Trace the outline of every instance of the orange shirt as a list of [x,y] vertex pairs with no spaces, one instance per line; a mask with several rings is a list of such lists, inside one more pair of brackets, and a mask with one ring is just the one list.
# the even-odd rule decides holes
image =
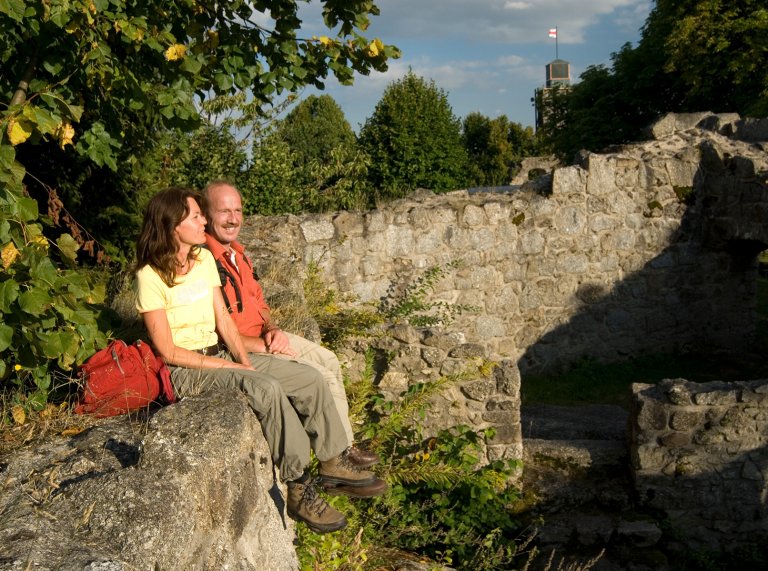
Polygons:
[[245,255],[243,247],[237,241],[230,244],[235,256],[235,263],[231,258],[227,250],[212,236],[206,233],[206,244],[217,262],[220,262],[225,271],[219,271],[222,282],[222,292],[229,303],[229,311],[241,334],[247,336],[260,337],[264,326],[269,316],[269,307],[264,298],[263,290],[254,276],[251,262]]

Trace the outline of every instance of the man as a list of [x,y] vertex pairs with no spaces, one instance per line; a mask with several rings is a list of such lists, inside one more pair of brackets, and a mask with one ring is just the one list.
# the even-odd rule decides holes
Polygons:
[[[328,385],[343,425],[349,446],[343,453],[343,458],[353,466],[361,469],[371,467],[379,461],[378,455],[353,444],[354,435],[348,415],[348,406],[340,364],[335,354],[327,349],[302,337],[280,330],[271,320],[270,309],[265,300],[261,286],[254,276],[251,261],[245,256],[243,247],[237,241],[243,220],[242,201],[239,191],[226,181],[215,181],[208,184],[203,192],[205,215],[207,220],[206,243],[217,262],[222,279],[222,289],[232,317],[236,324],[256,370],[266,372],[278,377],[291,374],[292,368],[299,364],[308,364],[320,371]],[[351,492],[363,498],[360,487],[343,492]],[[322,483],[327,487],[333,487],[334,483],[327,480]],[[345,487],[338,485],[335,491],[341,491]]]

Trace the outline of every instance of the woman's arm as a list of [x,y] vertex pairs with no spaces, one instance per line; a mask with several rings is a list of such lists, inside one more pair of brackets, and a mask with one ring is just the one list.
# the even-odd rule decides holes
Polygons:
[[248,356],[248,352],[244,345],[236,325],[230,315],[223,298],[220,287],[214,287],[214,308],[216,327],[217,331],[227,346],[234,359],[240,363],[250,368],[251,364]]
[[181,367],[202,369],[215,368],[245,368],[243,365],[213,356],[207,356],[175,345],[171,332],[165,309],[158,309],[141,314],[151,342],[158,354],[167,364]]

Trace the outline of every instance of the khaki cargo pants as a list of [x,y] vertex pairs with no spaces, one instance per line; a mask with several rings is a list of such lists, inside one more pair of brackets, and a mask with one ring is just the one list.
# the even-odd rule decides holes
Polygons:
[[[250,353],[250,359],[256,370],[269,373],[281,379],[283,374],[291,374],[284,369],[279,373],[274,368],[274,360],[291,363],[299,363],[312,366],[320,372],[329,388],[347,438],[347,444],[352,445],[354,439],[353,430],[349,418],[349,407],[340,364],[336,355],[328,349],[320,345],[295,334],[284,332],[290,341],[291,347],[297,354],[296,359],[280,355],[274,355],[267,353]],[[290,370],[290,364],[286,367]]]
[[[311,366],[289,361],[274,360],[274,364],[287,363],[291,365],[287,374],[279,364],[271,373],[238,369],[191,369],[179,367],[170,367],[172,380],[176,393],[182,397],[224,388],[236,388],[243,392],[261,424],[263,432],[271,451],[273,462],[278,468],[282,480],[287,481],[299,478],[310,462],[310,446],[319,460],[324,461],[338,456],[348,445],[346,435],[327,385],[321,373]],[[222,358],[231,359],[228,352],[224,351],[216,355]]]

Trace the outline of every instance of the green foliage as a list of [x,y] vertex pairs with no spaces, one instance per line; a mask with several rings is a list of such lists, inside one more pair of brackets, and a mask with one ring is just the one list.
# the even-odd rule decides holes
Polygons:
[[243,196],[244,213],[253,214],[269,215],[301,212],[303,205],[303,195],[297,181],[291,151],[287,144],[272,136],[267,136],[253,143],[253,157],[248,169],[243,175],[240,189]]
[[370,165],[370,157],[363,151],[355,147],[348,147],[340,146],[331,150],[329,156],[324,159],[315,159],[309,163],[306,173],[308,177],[306,194],[308,210],[315,212],[322,212],[334,210],[361,210],[373,206],[373,195],[367,181],[367,176]]
[[[297,551],[301,571],[314,571],[320,569],[327,571],[341,570],[346,571],[362,571],[366,569],[367,555],[367,546],[362,541],[363,528],[359,528],[358,533],[353,536],[349,531],[331,534],[316,534],[304,526],[297,526],[298,543],[300,547]],[[349,513],[341,504],[346,503],[349,507],[349,502],[344,502],[342,498],[337,498],[331,501],[337,508]],[[358,529],[356,522],[352,522],[348,529]]]
[[356,144],[355,136],[341,109],[332,97],[328,95],[316,96],[312,95],[302,101],[282,120],[277,123],[276,136],[287,144],[291,150],[296,168],[304,174],[311,162],[324,162],[335,149],[350,151]]
[[246,164],[247,156],[243,147],[227,129],[210,125],[206,125],[191,133],[176,132],[171,143],[172,154],[164,150],[165,177],[169,184],[163,186],[176,185],[200,189],[212,180],[221,179],[237,181]]
[[43,236],[42,225],[35,221],[39,218],[36,202],[18,191],[18,185],[7,180],[0,188],[0,247],[3,271],[0,281],[0,392],[17,393],[16,400],[39,410],[45,405],[51,392],[70,378],[73,368],[106,343],[104,313],[98,306],[104,299],[104,285],[95,274],[89,274],[75,269],[78,244],[66,233],[53,243]]
[[478,186],[496,186],[509,184],[516,165],[525,157],[536,155],[538,148],[533,130],[529,127],[523,128],[520,124],[512,123],[503,115],[492,120],[479,113],[471,113],[464,118],[462,130],[462,140],[470,159],[470,164],[472,184]]
[[[665,49],[667,56],[664,71],[678,76],[684,87],[683,104],[687,109],[723,111],[727,110],[754,116],[768,116],[768,70],[765,65],[768,54],[768,8],[763,0],[709,0],[686,6],[673,1],[667,15],[674,18],[671,32],[666,38]],[[663,11],[659,5],[655,11]]]
[[[424,440],[419,425],[431,398],[457,382],[477,375],[468,370],[465,374],[413,385],[395,401],[386,401],[379,395],[370,400],[361,437],[371,436],[369,443],[382,457],[382,469],[386,474],[391,489],[385,496],[366,502],[353,502],[341,497],[332,498],[333,505],[348,515],[349,527],[328,540],[300,529],[298,553],[303,569],[364,569],[366,561],[375,562],[377,552],[395,548],[415,552],[460,569],[496,570],[509,567],[518,554],[517,543],[520,526],[509,507],[520,499],[519,490],[509,484],[510,478],[521,468],[518,461],[499,461],[480,467],[479,460],[485,441],[494,434],[489,430],[476,432],[463,425],[441,431],[434,437]],[[356,402],[359,390],[366,400],[375,389],[372,374],[365,375],[347,388],[351,401]]]
[[[755,363],[741,357],[709,352],[703,350],[686,353],[658,353],[640,356],[630,360],[606,363],[590,358],[584,358],[566,370],[557,374],[525,376],[522,383],[521,396],[524,403],[545,403],[563,405],[575,405],[593,403],[615,404],[628,408],[631,394],[628,389],[633,382],[654,383],[666,378],[683,378],[695,382],[704,382],[727,378],[761,378],[768,373],[768,368],[763,362]],[[768,297],[768,288],[763,288],[762,294],[764,298]]]
[[432,81],[428,82],[410,72],[405,76],[387,87],[372,116],[365,123],[361,131],[360,143],[371,158],[369,177],[371,184],[380,191],[383,198],[395,198],[403,196],[415,188],[422,187],[438,192],[455,190],[464,186],[467,181],[468,158],[461,141],[460,122],[454,116],[444,91],[437,88]]
[[504,564],[509,564],[515,554],[514,540],[521,527],[509,507],[520,498],[519,490],[508,483],[520,465],[518,461],[500,461],[479,467],[479,455],[485,441],[493,435],[493,430],[476,432],[465,426],[456,426],[424,441],[419,422],[425,413],[431,398],[457,382],[472,377],[473,373],[468,370],[463,375],[444,377],[432,382],[414,384],[395,401],[374,399],[374,415],[361,433],[370,439],[371,446],[386,455],[385,465],[392,490],[367,513],[379,543],[421,553],[463,569],[499,569]]
[[450,324],[461,313],[477,310],[474,306],[450,303],[445,301],[429,299],[436,286],[449,272],[461,266],[461,261],[455,260],[443,266],[434,266],[427,269],[423,275],[419,276],[398,291],[397,284],[393,284],[388,296],[383,299],[380,306],[380,311],[386,319],[394,322],[403,321],[418,327]]
[[518,536],[521,526],[509,507],[520,499],[519,490],[507,483],[520,464],[515,461],[498,461],[478,468],[478,458],[482,441],[490,436],[490,432],[478,433],[464,426],[458,426],[441,432],[435,437],[427,440],[420,450],[408,457],[401,457],[392,468],[392,489],[379,507],[377,535],[378,540],[446,562],[459,569],[494,570],[510,566],[516,553],[514,538]]
[[[0,78],[0,94],[9,103],[22,79],[28,86],[25,93],[9,107],[7,116],[19,122],[23,117],[35,133],[64,142],[65,135],[57,129],[64,122],[79,125],[78,151],[98,164],[109,164],[114,160],[117,141],[127,139],[134,142],[152,126],[189,127],[199,119],[193,96],[197,93],[232,94],[247,88],[260,103],[268,105],[274,93],[291,92],[308,83],[322,88],[324,79],[331,72],[342,84],[351,82],[353,71],[385,70],[387,59],[400,55],[396,47],[370,41],[357,32],[368,27],[370,15],[378,14],[378,9],[371,0],[354,1],[322,0],[325,24],[337,32],[333,39],[298,39],[295,33],[301,22],[298,16],[299,3],[292,0],[262,2],[224,1],[204,6],[180,0],[138,4],[124,0],[77,0],[70,2],[32,3],[22,9],[23,4],[0,3],[0,60],[4,72]],[[271,26],[256,24],[267,11],[271,17]]]

